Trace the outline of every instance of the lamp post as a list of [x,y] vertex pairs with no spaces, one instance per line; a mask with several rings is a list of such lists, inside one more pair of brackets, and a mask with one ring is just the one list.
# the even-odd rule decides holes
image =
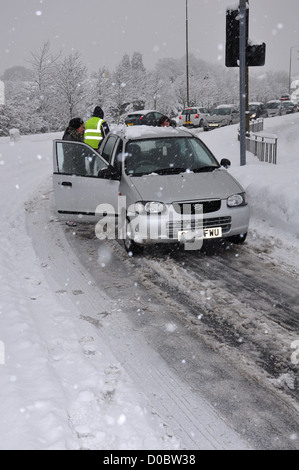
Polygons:
[[189,107],[189,64],[188,55],[189,57],[188,48],[188,0],[186,0],[186,79],[187,97],[187,107]]
[[[295,48],[299,48],[299,46],[292,46],[290,49],[290,54],[289,71],[289,94],[291,94],[291,74],[292,58],[292,50]],[[299,50],[297,51],[298,53],[299,51]]]

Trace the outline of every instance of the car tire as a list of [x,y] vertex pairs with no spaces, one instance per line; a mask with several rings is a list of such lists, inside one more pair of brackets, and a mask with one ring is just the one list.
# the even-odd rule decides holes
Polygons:
[[229,237],[228,238],[229,242],[239,245],[244,243],[246,239],[247,235],[247,233],[243,233],[245,234],[240,234]]
[[140,245],[135,243],[130,237],[130,222],[128,218],[126,218],[126,224],[125,229],[126,237],[124,240],[124,246],[127,253],[132,256],[142,253],[143,249],[144,248]]

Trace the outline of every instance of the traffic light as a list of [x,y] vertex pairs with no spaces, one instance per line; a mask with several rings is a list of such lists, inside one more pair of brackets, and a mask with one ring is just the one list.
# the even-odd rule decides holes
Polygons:
[[265,64],[265,59],[266,45],[267,44],[264,43],[257,45],[247,45],[246,52],[246,66],[264,66]]
[[[239,49],[240,31],[239,10],[234,10],[228,9],[226,12],[226,48],[225,63],[226,67],[239,67]],[[254,45],[248,44],[249,11],[250,10],[246,9],[246,66],[263,66],[265,63],[265,55],[266,47],[265,43]]]
[[[226,12],[226,50],[225,63],[226,67],[239,67],[239,41],[240,33],[239,35],[240,27],[239,14],[239,10],[228,9]],[[249,15],[247,11],[246,18],[246,45],[248,40],[248,19]]]

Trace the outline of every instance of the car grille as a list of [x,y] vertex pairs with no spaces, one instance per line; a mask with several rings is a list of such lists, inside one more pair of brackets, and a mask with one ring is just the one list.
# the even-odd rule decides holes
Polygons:
[[176,213],[182,214],[188,210],[188,214],[190,209],[189,210],[188,205],[190,208],[191,205],[191,214],[195,214],[197,210],[198,213],[199,208],[197,209],[198,206],[201,205],[203,206],[203,214],[208,213],[215,212],[219,210],[221,206],[221,201],[222,200],[219,199],[215,200],[199,201],[195,202],[173,203],[173,206]]
[[202,229],[211,228],[222,227],[222,233],[224,234],[229,232],[231,227],[231,217],[228,216],[226,217],[209,218],[201,220],[196,220],[180,221],[168,222],[166,225],[167,234],[169,238],[177,238],[178,231],[187,230],[198,230]]

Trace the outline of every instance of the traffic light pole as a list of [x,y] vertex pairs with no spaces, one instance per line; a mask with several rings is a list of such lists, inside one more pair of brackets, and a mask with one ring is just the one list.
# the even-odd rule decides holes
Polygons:
[[246,165],[246,0],[240,0],[239,8],[240,20],[239,50],[239,56],[240,90],[240,166]]

